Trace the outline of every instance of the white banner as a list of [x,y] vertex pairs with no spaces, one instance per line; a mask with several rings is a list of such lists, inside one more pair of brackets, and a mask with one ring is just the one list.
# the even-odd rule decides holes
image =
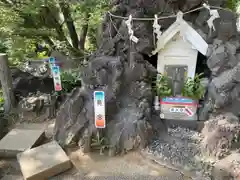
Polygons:
[[50,68],[52,69],[52,74],[54,83],[55,91],[61,91],[62,90],[61,79],[60,74],[60,70],[59,66],[54,65]]
[[95,124],[96,128],[104,128],[106,127],[105,114],[105,95],[103,91],[94,91],[94,106],[95,120]]

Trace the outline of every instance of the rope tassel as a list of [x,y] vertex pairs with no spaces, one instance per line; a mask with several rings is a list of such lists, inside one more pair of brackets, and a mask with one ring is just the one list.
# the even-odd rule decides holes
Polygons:
[[214,20],[218,18],[220,18],[218,11],[219,10],[216,10],[210,9],[210,6],[204,3],[203,6],[207,9],[209,10],[210,16],[209,20],[207,22],[210,29],[211,30],[212,28],[215,32],[216,31],[215,27],[213,23]]
[[132,29],[132,15],[129,15],[128,21],[127,19],[125,22],[126,26],[127,24],[129,36],[130,40],[134,42],[134,43],[138,43],[139,39],[135,36],[134,37],[134,33]]
[[156,14],[155,17],[153,25],[153,29],[154,29],[153,31],[157,36],[158,41],[161,37],[162,33],[163,32],[159,29],[161,29],[161,27],[158,23],[158,18]]

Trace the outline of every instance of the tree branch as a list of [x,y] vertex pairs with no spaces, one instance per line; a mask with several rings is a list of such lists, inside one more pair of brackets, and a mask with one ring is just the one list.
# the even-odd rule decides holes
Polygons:
[[47,36],[42,38],[44,39],[43,40],[53,48],[55,47],[54,41],[49,37]]
[[69,5],[68,3],[63,0],[61,0],[59,3],[61,11],[62,11],[64,18],[64,19],[66,22],[67,27],[69,32],[72,43],[72,46],[76,49],[78,49],[78,37],[74,23],[70,12]]
[[88,32],[88,28],[89,18],[90,17],[89,13],[86,13],[86,14],[84,19],[86,20],[84,24],[83,23],[82,28],[80,36],[79,44],[79,48],[84,51],[85,49],[85,45],[86,37]]

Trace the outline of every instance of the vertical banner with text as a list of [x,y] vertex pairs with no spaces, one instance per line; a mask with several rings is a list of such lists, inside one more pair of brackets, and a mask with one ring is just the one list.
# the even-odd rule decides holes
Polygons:
[[54,82],[55,91],[61,91],[62,90],[61,79],[60,74],[60,70],[59,66],[54,65],[50,68],[52,69],[52,73]]
[[95,120],[95,124],[96,128],[104,128],[106,127],[105,116],[105,95],[103,91],[94,91],[94,106]]

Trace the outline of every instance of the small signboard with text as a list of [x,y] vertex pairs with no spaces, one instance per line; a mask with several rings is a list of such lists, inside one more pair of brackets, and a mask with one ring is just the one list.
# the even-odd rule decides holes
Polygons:
[[161,112],[160,116],[162,119],[179,120],[197,120],[197,112],[198,104],[196,101],[189,98],[183,97],[164,97],[166,98],[162,98],[160,102],[161,106]]
[[103,91],[94,91],[94,106],[95,120],[95,124],[96,128],[104,128],[106,127],[105,114],[105,95]]
[[51,67],[53,79],[54,83],[55,91],[61,91],[62,89],[61,79],[60,74],[60,70],[59,66],[54,65]]
[[60,72],[60,68],[57,64],[56,66],[56,62],[54,57],[50,57],[48,61],[49,62],[49,66],[51,70],[52,76],[53,78],[55,91],[61,91],[62,89],[61,79]]

